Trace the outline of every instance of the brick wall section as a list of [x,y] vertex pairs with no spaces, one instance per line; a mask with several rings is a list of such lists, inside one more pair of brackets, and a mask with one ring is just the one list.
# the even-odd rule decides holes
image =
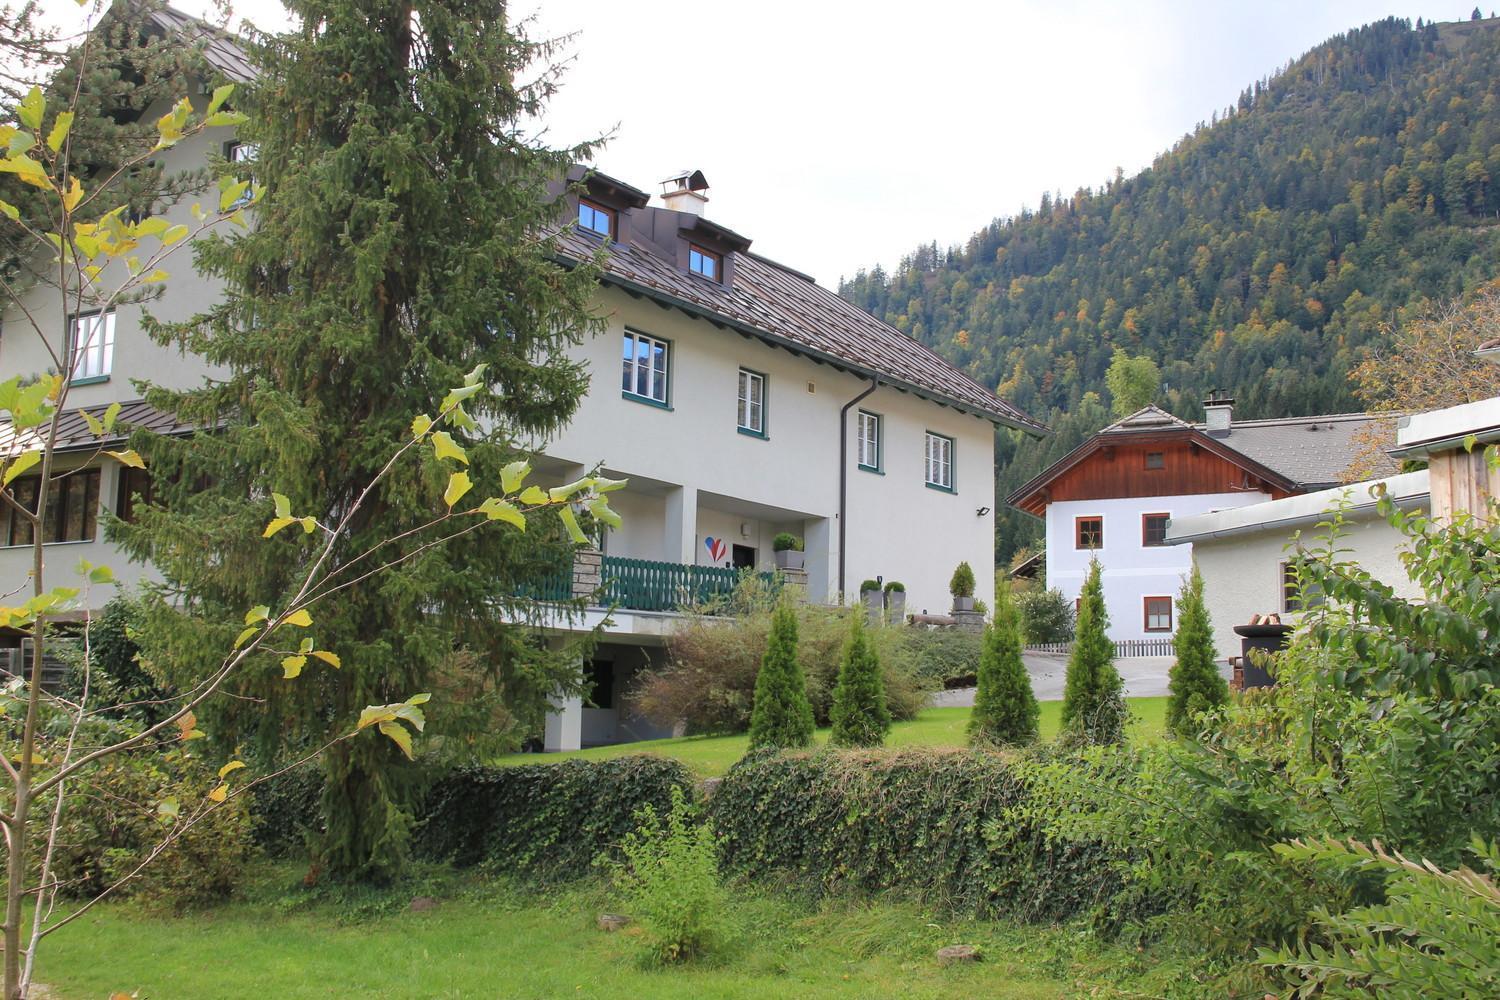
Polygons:
[[572,581],[572,594],[575,599],[592,599],[602,584],[602,553],[595,549],[580,549],[575,552]]

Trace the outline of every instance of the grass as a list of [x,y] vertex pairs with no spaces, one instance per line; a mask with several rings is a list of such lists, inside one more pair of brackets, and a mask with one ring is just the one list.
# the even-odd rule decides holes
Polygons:
[[[735,933],[715,958],[670,969],[643,965],[638,930],[605,935],[593,923],[610,902],[602,886],[588,884],[551,892],[545,899],[502,885],[473,886],[426,913],[397,912],[356,922],[345,921],[335,903],[304,904],[288,914],[285,901],[237,903],[178,917],[147,916],[128,904],[106,905],[47,942],[37,977],[61,1000],[86,1000],[119,991],[152,999],[238,1000],[251,995],[287,999],[361,996],[392,998],[488,997],[521,998],[781,998],[963,997],[1024,1000],[1076,995],[1148,967],[1137,954],[1087,943],[1075,929],[1019,927],[1000,922],[938,921],[915,906],[897,903],[811,905],[784,898],[738,892],[729,914]],[[983,964],[942,968],[934,960],[935,949],[954,942],[979,945]]]
[[[571,758],[604,759],[628,754],[651,753],[679,759],[700,777],[720,776],[745,754],[749,739],[742,735],[715,737],[684,737],[589,748],[579,751],[541,756],[533,754],[512,754],[498,759],[500,764],[531,764]],[[892,747],[916,746],[961,747],[967,744],[965,730],[971,709],[965,707],[927,708],[914,721],[894,723],[887,744]],[[1127,699],[1132,714],[1131,735],[1139,740],[1153,738],[1164,730],[1167,697]],[[1061,702],[1041,702],[1041,735],[1044,740],[1054,737],[1059,727]],[[827,741],[830,731],[824,727],[814,735],[819,744]]]

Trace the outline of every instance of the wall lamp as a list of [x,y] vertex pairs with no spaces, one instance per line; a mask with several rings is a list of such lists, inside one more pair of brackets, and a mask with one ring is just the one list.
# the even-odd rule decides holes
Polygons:
[[976,516],[983,517],[989,514],[991,510],[991,508],[987,506],[981,506],[976,511]]

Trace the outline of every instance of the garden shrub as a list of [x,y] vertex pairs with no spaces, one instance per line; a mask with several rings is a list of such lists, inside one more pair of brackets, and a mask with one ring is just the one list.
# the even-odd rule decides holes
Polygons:
[[883,663],[887,665],[887,684],[892,673],[913,679],[925,689],[967,687],[976,685],[983,642],[982,635],[954,628],[907,627],[882,630],[875,636]]
[[709,804],[709,815],[721,837],[721,868],[725,875],[759,882],[776,879],[817,892],[897,893],[958,913],[1035,920],[1063,919],[1086,910],[1112,892],[1116,877],[1097,846],[1084,842],[1046,840],[1039,827],[1021,815],[1027,796],[1026,785],[1005,757],[993,753],[910,749],[898,751],[836,751],[748,755],[726,775]]
[[1040,712],[1023,659],[1016,612],[1007,591],[1003,588],[997,590],[997,614],[985,629],[974,705],[967,728],[970,742],[976,745],[1012,745],[1032,742],[1037,738]]
[[1210,619],[1204,602],[1203,579],[1195,565],[1177,600],[1177,630],[1174,638],[1176,658],[1169,675],[1169,700],[1166,713],[1167,728],[1179,736],[1192,737],[1199,733],[1198,715],[1223,707],[1229,697],[1228,686],[1219,672]]
[[1025,646],[1064,643],[1073,640],[1075,624],[1075,615],[1073,606],[1058,589],[1026,588],[1014,595]]
[[1123,740],[1127,712],[1123,695],[1123,683],[1114,665],[1114,644],[1107,635],[1109,620],[1102,593],[1101,564],[1095,559],[1091,564],[1082,589],[1075,638],[1067,667],[1061,717],[1064,739],[1075,744],[1097,744],[1118,743]]
[[959,598],[973,597],[976,585],[976,580],[974,572],[968,562],[964,561],[959,563],[950,579],[949,589],[952,597]]
[[[689,734],[721,734],[746,732],[749,728],[755,684],[769,641],[772,606],[769,596],[732,607],[733,620],[707,615],[689,616],[667,641],[667,665],[643,674],[624,696],[631,708],[663,726],[684,722]],[[803,669],[808,700],[818,725],[828,724],[850,609],[794,604],[798,634],[798,656]],[[922,630],[884,626],[870,631],[883,665],[882,683],[888,709],[895,720],[913,719],[926,702],[929,691],[943,685],[922,672],[926,645],[908,638],[927,633]],[[977,637],[971,639],[977,661]]]
[[676,962],[701,957],[722,940],[729,897],[718,876],[716,838],[711,823],[702,822],[681,787],[672,786],[670,809],[663,815],[649,803],[638,812],[639,827],[626,835],[619,846],[618,857],[604,854],[599,861],[611,871],[613,884],[625,899],[628,914],[637,921],[645,933],[649,958],[659,962]]
[[840,667],[831,714],[832,730],[830,741],[837,746],[878,746],[883,743],[891,725],[891,714],[887,708],[882,683],[882,667],[863,620],[863,616],[851,615],[849,634]]
[[322,769],[315,764],[308,764],[259,785],[251,791],[252,835],[257,845],[271,857],[297,856],[308,850],[323,829],[321,799],[325,779]]
[[[110,756],[69,782],[52,872],[69,895],[92,896],[131,874],[174,829],[204,805],[206,793],[219,783],[214,765],[177,747],[165,752],[146,750]],[[173,908],[212,904],[231,896],[242,883],[254,854],[248,796],[235,796],[191,825],[171,845],[111,894],[118,898],[138,898],[152,905]],[[37,822],[50,820],[50,803],[38,804]]]
[[814,717],[806,692],[806,683],[798,657],[796,614],[790,606],[783,604],[773,613],[770,637],[755,684],[749,736],[750,749],[770,747],[791,748],[810,745],[814,729]]
[[463,866],[484,863],[505,871],[560,877],[583,875],[597,855],[614,850],[637,825],[635,813],[648,804],[662,814],[671,808],[673,789],[691,792],[693,776],[681,762],[644,754],[601,760],[568,759],[550,763],[509,767],[477,766],[457,769],[435,783],[425,797],[415,840],[419,854]]

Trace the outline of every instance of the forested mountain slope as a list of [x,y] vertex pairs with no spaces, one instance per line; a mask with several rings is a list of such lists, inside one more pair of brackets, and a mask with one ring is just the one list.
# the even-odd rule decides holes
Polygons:
[[[1044,196],[1038,209],[993,222],[958,249],[919,248],[893,273],[863,272],[841,286],[841,294],[931,346],[1070,439],[1023,447],[1001,475],[1002,493],[1040,469],[1045,453],[1068,449],[1088,430],[1073,425],[1103,421],[1104,410],[1082,403],[1089,390],[1107,397],[1103,377],[1116,346],[1155,359],[1167,384],[1160,402],[1185,418],[1202,415],[1197,403],[1211,387],[1231,390],[1244,418],[1358,409],[1346,376],[1361,351],[1420,301],[1455,296],[1500,273],[1500,20],[1417,26],[1395,17],[1335,37],[1251,88],[1141,173],[1065,198]],[[1009,517],[1002,526],[1001,555],[1036,533]]]

